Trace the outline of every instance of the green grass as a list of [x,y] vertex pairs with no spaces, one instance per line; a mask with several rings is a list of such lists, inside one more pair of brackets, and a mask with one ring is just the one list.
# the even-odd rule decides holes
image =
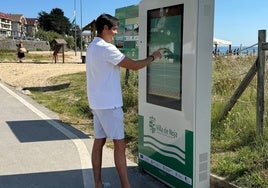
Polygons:
[[[29,62],[29,60],[33,63],[39,63],[41,61],[51,62],[52,61],[52,57],[45,54],[44,55],[40,54],[32,54],[30,51],[29,53],[25,53],[25,62]],[[17,57],[17,52],[13,50],[0,50],[0,63],[3,62],[16,62],[18,60]]]
[[32,98],[34,99],[48,108],[59,114],[61,120],[72,125],[78,129],[82,131],[87,134],[92,134],[91,112],[89,108],[86,93],[86,82],[85,73],[77,73],[70,75],[65,75],[58,77],[52,79],[52,81],[55,85],[63,83],[70,83],[69,87],[64,89],[52,91],[43,92],[37,91],[32,91]]
[[0,55],[1,53],[0,58],[0,62],[5,61],[3,60],[15,61],[17,60],[17,56],[16,51],[6,50],[0,50]]
[[[256,79],[254,79],[225,119],[221,122],[219,119],[225,105],[251,66],[255,61],[255,57],[236,58],[230,57],[218,57],[213,59],[213,75],[211,123],[211,172],[220,176],[227,178],[227,180],[242,187],[253,187],[264,188],[268,187],[268,146],[267,115],[267,110],[265,110],[265,125],[264,134],[261,136],[256,135]],[[92,134],[92,118],[90,109],[88,107],[86,95],[86,86],[85,73],[78,73],[76,74],[66,75],[55,78],[52,81],[56,84],[70,82],[70,87],[56,91],[42,92],[33,92],[33,98],[50,109],[58,113],[63,121],[72,125],[87,134]],[[128,155],[135,161],[137,160],[138,124],[137,116],[138,104],[138,83],[137,72],[131,72],[128,85],[123,85],[125,72],[123,70],[122,75],[123,95],[124,105],[123,109],[125,113],[125,129],[128,151]]]
[[[214,59],[213,66],[213,78],[212,101],[212,116],[211,151],[211,172],[227,178],[231,182],[242,187],[253,187],[264,188],[268,187],[268,133],[266,128],[267,124],[267,110],[265,110],[264,134],[262,136],[256,134],[256,79],[255,77],[228,115],[223,121],[219,121],[219,119],[224,107],[243,78],[251,66],[255,62],[255,58],[251,57],[247,57],[243,58],[239,57],[235,58],[231,57],[227,58],[223,57],[218,57]],[[268,101],[267,95],[264,101]]]

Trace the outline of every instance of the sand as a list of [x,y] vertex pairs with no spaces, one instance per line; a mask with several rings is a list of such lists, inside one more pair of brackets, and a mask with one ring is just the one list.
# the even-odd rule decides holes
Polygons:
[[[79,52],[78,51],[76,57],[74,52],[65,52],[65,62],[63,65],[61,57],[59,57],[58,63],[55,64],[53,61],[44,63],[44,62],[33,63],[29,57],[27,60],[27,53],[25,62],[21,63],[10,63],[6,62],[4,63],[0,63],[0,80],[14,87],[18,87],[22,88],[29,87],[41,87],[50,86],[53,84],[49,80],[50,78],[55,77],[61,75],[80,72],[85,71],[85,64],[82,64]],[[47,53],[48,56],[51,56],[50,52],[32,52],[30,53],[43,54]]]

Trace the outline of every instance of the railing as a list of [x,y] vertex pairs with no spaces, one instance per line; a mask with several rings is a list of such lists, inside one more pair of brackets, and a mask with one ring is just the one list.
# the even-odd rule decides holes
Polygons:
[[[242,54],[248,54],[246,53],[241,53],[244,52],[252,48],[253,48],[259,44],[257,43],[256,43],[252,45],[244,48],[238,48],[234,50],[233,49],[230,53],[229,50],[225,53],[215,52],[215,50],[213,51],[213,55],[218,57],[219,56],[238,55],[240,56]],[[255,55],[255,54],[253,51],[253,55]],[[254,51],[254,49],[252,50]]]

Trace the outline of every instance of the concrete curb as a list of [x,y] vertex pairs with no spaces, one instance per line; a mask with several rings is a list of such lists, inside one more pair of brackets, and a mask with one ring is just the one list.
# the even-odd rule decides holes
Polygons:
[[211,174],[210,177],[210,188],[240,188],[240,187],[228,182],[227,180],[226,182],[226,179],[213,174]]

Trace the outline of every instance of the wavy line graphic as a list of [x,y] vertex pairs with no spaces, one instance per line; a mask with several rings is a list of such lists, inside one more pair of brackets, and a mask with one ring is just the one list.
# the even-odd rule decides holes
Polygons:
[[170,144],[166,144],[157,140],[151,136],[145,135],[144,138],[144,146],[149,147],[161,154],[165,156],[174,158],[181,162],[181,163],[185,164],[185,152],[181,149],[175,146]]

